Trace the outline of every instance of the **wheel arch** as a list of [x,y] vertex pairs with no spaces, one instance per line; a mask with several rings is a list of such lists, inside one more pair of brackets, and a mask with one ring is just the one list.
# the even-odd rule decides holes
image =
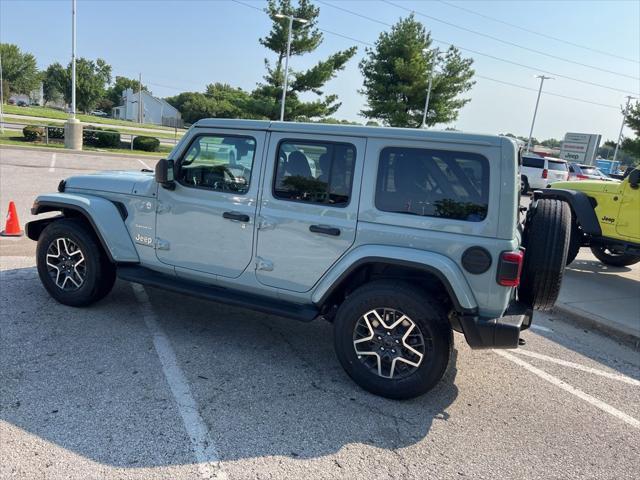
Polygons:
[[49,212],[61,212],[62,216],[58,216],[31,221],[26,224],[26,233],[29,238],[37,241],[44,228],[50,223],[63,217],[67,218],[72,217],[82,218],[90,227],[98,239],[109,259],[113,263],[126,263],[139,262],[139,258],[124,222],[126,218],[126,210],[123,205],[119,205],[107,199],[91,195],[80,195],[64,193],[53,194],[38,196],[31,210],[32,215],[37,215]]
[[585,193],[580,191],[565,189],[548,188],[534,192],[534,200],[540,198],[547,198],[563,200],[569,204],[573,217],[581,228],[584,233],[593,236],[601,236],[602,232],[595,210],[594,200]]
[[373,279],[388,278],[400,279],[405,278],[417,281],[427,290],[439,289],[446,294],[452,308],[458,312],[468,314],[477,313],[477,303],[464,275],[452,260],[440,254],[401,247],[363,246],[354,250],[341,259],[323,278],[314,291],[311,301],[325,311],[331,308],[333,303],[342,299],[357,287]]

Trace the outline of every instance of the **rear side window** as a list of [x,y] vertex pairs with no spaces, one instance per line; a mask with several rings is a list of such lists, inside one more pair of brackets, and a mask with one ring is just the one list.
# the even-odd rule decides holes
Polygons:
[[390,147],[382,150],[379,161],[375,203],[377,208],[382,211],[478,222],[485,219],[488,207],[489,185],[489,163],[485,157],[473,153],[411,148]]
[[526,157],[527,156],[523,157],[523,166],[528,167],[544,169],[544,158]]
[[355,164],[356,150],[353,144],[288,140],[281,142],[279,147],[273,193],[276,198],[293,201],[297,201],[343,207],[349,203],[351,192]]
[[564,162],[560,162],[549,160],[548,163],[548,169],[552,170],[561,171],[567,171],[567,164]]

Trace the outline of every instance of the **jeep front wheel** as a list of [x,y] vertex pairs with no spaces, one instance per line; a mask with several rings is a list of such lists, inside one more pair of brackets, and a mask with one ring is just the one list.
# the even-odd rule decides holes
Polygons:
[[63,304],[77,307],[89,305],[99,300],[109,293],[115,282],[115,266],[109,262],[102,248],[99,244],[95,236],[81,220],[73,219],[62,219],[51,222],[43,231],[38,240],[36,256],[38,274],[45,288],[54,299]]
[[640,262],[640,256],[630,254],[618,253],[604,246],[598,245],[592,245],[590,248],[595,257],[606,265],[620,267],[633,265]]
[[392,399],[406,399],[416,397],[430,390],[443,376],[447,368],[452,349],[452,333],[446,314],[440,303],[424,292],[407,283],[390,281],[377,281],[359,288],[345,300],[338,310],[334,325],[334,344],[339,361],[347,373],[358,385],[372,393]]

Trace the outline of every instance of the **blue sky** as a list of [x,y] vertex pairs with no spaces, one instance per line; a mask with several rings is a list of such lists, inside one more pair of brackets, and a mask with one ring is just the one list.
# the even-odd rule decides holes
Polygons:
[[[536,68],[523,68],[464,50],[463,55],[474,57],[476,74],[537,90],[536,69],[541,69],[609,87],[598,87],[559,77],[544,84],[546,91],[611,106],[605,107],[543,94],[534,135],[539,138],[562,137],[566,131],[600,133],[607,139],[616,139],[621,120],[618,108],[627,93],[640,91],[640,0],[616,1],[413,1],[393,0],[399,6],[415,11],[435,39]],[[264,74],[263,59],[270,54],[257,40],[269,31],[270,24],[265,14],[229,0],[173,1],[120,1],[78,0],[78,56],[105,58],[113,67],[114,75],[137,76],[139,71],[156,96],[169,96],[185,90],[202,90],[208,82],[224,82],[251,90]],[[42,69],[56,60],[66,64],[70,57],[70,1],[0,0],[0,41],[16,44],[35,55]],[[472,99],[453,126],[462,130],[495,133],[528,134],[537,92],[501,84],[478,76],[476,85],[468,95]],[[323,44],[313,54],[293,58],[291,68],[302,69],[338,50],[357,44],[359,52],[345,70],[327,85],[325,92],[338,94],[343,104],[336,117],[362,121],[358,114],[365,100],[357,92],[363,83],[357,64],[364,54],[366,45],[325,32]],[[386,26],[319,3],[321,28],[372,44]],[[385,23],[393,23],[409,13],[396,6],[373,0],[326,0],[331,3]],[[521,27],[635,60],[631,62],[536,35],[453,7],[448,2]],[[623,74],[617,75],[573,64],[509,45],[442,23],[449,23],[553,55]],[[261,0],[242,0],[260,9],[266,3]]]

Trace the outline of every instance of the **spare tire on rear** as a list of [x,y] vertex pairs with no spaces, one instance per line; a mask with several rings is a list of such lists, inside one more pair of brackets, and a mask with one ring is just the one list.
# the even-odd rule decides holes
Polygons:
[[568,254],[571,234],[571,211],[569,206],[565,201],[554,199],[539,199],[533,203],[528,212],[524,228],[523,245],[525,249],[524,264],[518,294],[519,299],[535,309],[544,311],[549,310],[553,307],[558,297]]

